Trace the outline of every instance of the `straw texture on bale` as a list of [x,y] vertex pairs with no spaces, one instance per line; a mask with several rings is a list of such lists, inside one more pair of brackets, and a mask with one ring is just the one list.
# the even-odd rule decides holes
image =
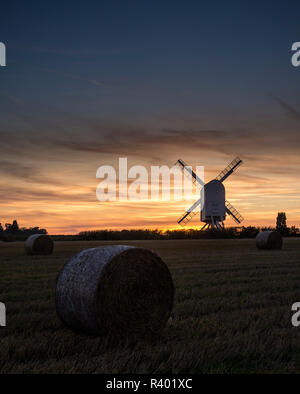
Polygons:
[[56,289],[56,312],[64,324],[75,330],[90,334],[100,335],[109,333],[121,336],[138,336],[149,333],[158,333],[164,328],[172,310],[174,295],[174,287],[171,275],[165,263],[154,253],[146,249],[120,245],[87,249],[72,257],[66,264],[58,277]]
[[25,249],[27,254],[30,255],[47,255],[52,253],[54,245],[53,241],[50,236],[43,234],[34,234],[29,237],[25,242]]
[[262,231],[257,235],[256,240],[256,245],[258,249],[281,249],[283,244],[282,237],[280,233],[275,231]]

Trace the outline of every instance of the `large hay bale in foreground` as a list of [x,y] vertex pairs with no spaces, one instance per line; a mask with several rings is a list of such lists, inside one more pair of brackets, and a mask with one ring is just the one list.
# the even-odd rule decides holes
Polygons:
[[283,244],[282,237],[280,233],[275,231],[263,231],[259,233],[258,234],[256,238],[256,245],[258,249],[281,249]]
[[66,264],[58,277],[56,289],[56,307],[57,313],[63,323],[74,330],[96,335],[111,333],[118,336],[138,336],[161,332],[170,316],[173,305],[174,293],[174,287],[171,275],[165,263],[154,253],[146,249],[119,245],[113,246],[94,248],[84,250],[72,257]]
[[27,254],[30,255],[48,255],[52,253],[54,245],[53,241],[50,236],[43,234],[34,234],[29,237],[25,242],[25,249]]

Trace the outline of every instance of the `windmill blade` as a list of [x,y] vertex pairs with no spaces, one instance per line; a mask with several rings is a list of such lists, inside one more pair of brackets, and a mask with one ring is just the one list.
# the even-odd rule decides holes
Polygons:
[[194,211],[195,208],[201,204],[201,198],[195,202],[178,220],[178,224],[180,224],[183,226],[189,222],[193,217],[199,213],[199,211]]
[[201,189],[201,186],[204,186],[204,182],[200,179],[192,169],[192,167],[187,165],[183,160],[179,159],[175,164],[177,166],[182,169],[183,169],[185,175],[190,178],[191,176],[193,184],[198,188]]
[[209,228],[209,224],[207,223],[205,223],[200,230],[201,231],[202,231],[208,226]]
[[225,208],[227,213],[232,216],[233,220],[238,224],[240,224],[244,219],[240,213],[226,200],[225,201]]
[[215,179],[221,182],[222,182],[232,174],[237,168],[239,166],[242,164],[242,160],[238,157],[237,157],[218,175]]

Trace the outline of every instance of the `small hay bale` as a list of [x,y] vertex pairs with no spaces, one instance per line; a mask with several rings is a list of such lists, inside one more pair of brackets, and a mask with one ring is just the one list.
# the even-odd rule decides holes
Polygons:
[[280,233],[275,231],[263,231],[259,233],[258,234],[256,238],[256,245],[258,249],[281,249],[283,244],[282,237]]
[[115,336],[138,337],[142,335],[160,333],[164,328],[169,318],[173,306],[174,294],[174,287],[171,275],[168,268],[158,255],[146,249],[120,245],[87,249],[73,256],[66,264],[58,277],[56,289],[56,307],[57,313],[62,322],[70,328],[88,334],[101,335],[110,333]]
[[27,254],[30,255],[47,255],[52,254],[54,245],[53,241],[50,236],[43,234],[34,234],[27,238],[25,242],[25,249]]

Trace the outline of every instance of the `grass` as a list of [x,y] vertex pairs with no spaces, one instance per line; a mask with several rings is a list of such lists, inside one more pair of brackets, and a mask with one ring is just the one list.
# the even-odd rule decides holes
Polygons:
[[151,249],[158,253],[169,266],[176,286],[176,298],[172,318],[162,337],[152,342],[142,341],[138,343],[116,343],[112,338],[98,338],[75,334],[63,326],[56,316],[54,300],[55,283],[58,273],[70,256],[83,249],[117,242],[56,242],[53,256],[25,256],[22,243],[0,243],[0,301],[5,302],[7,310],[7,327],[0,327],[0,372],[5,373],[218,373],[300,373],[300,329],[291,325],[291,304],[300,301],[300,241],[296,239],[285,239],[283,251],[256,251],[255,240],[194,240],[121,242]]

